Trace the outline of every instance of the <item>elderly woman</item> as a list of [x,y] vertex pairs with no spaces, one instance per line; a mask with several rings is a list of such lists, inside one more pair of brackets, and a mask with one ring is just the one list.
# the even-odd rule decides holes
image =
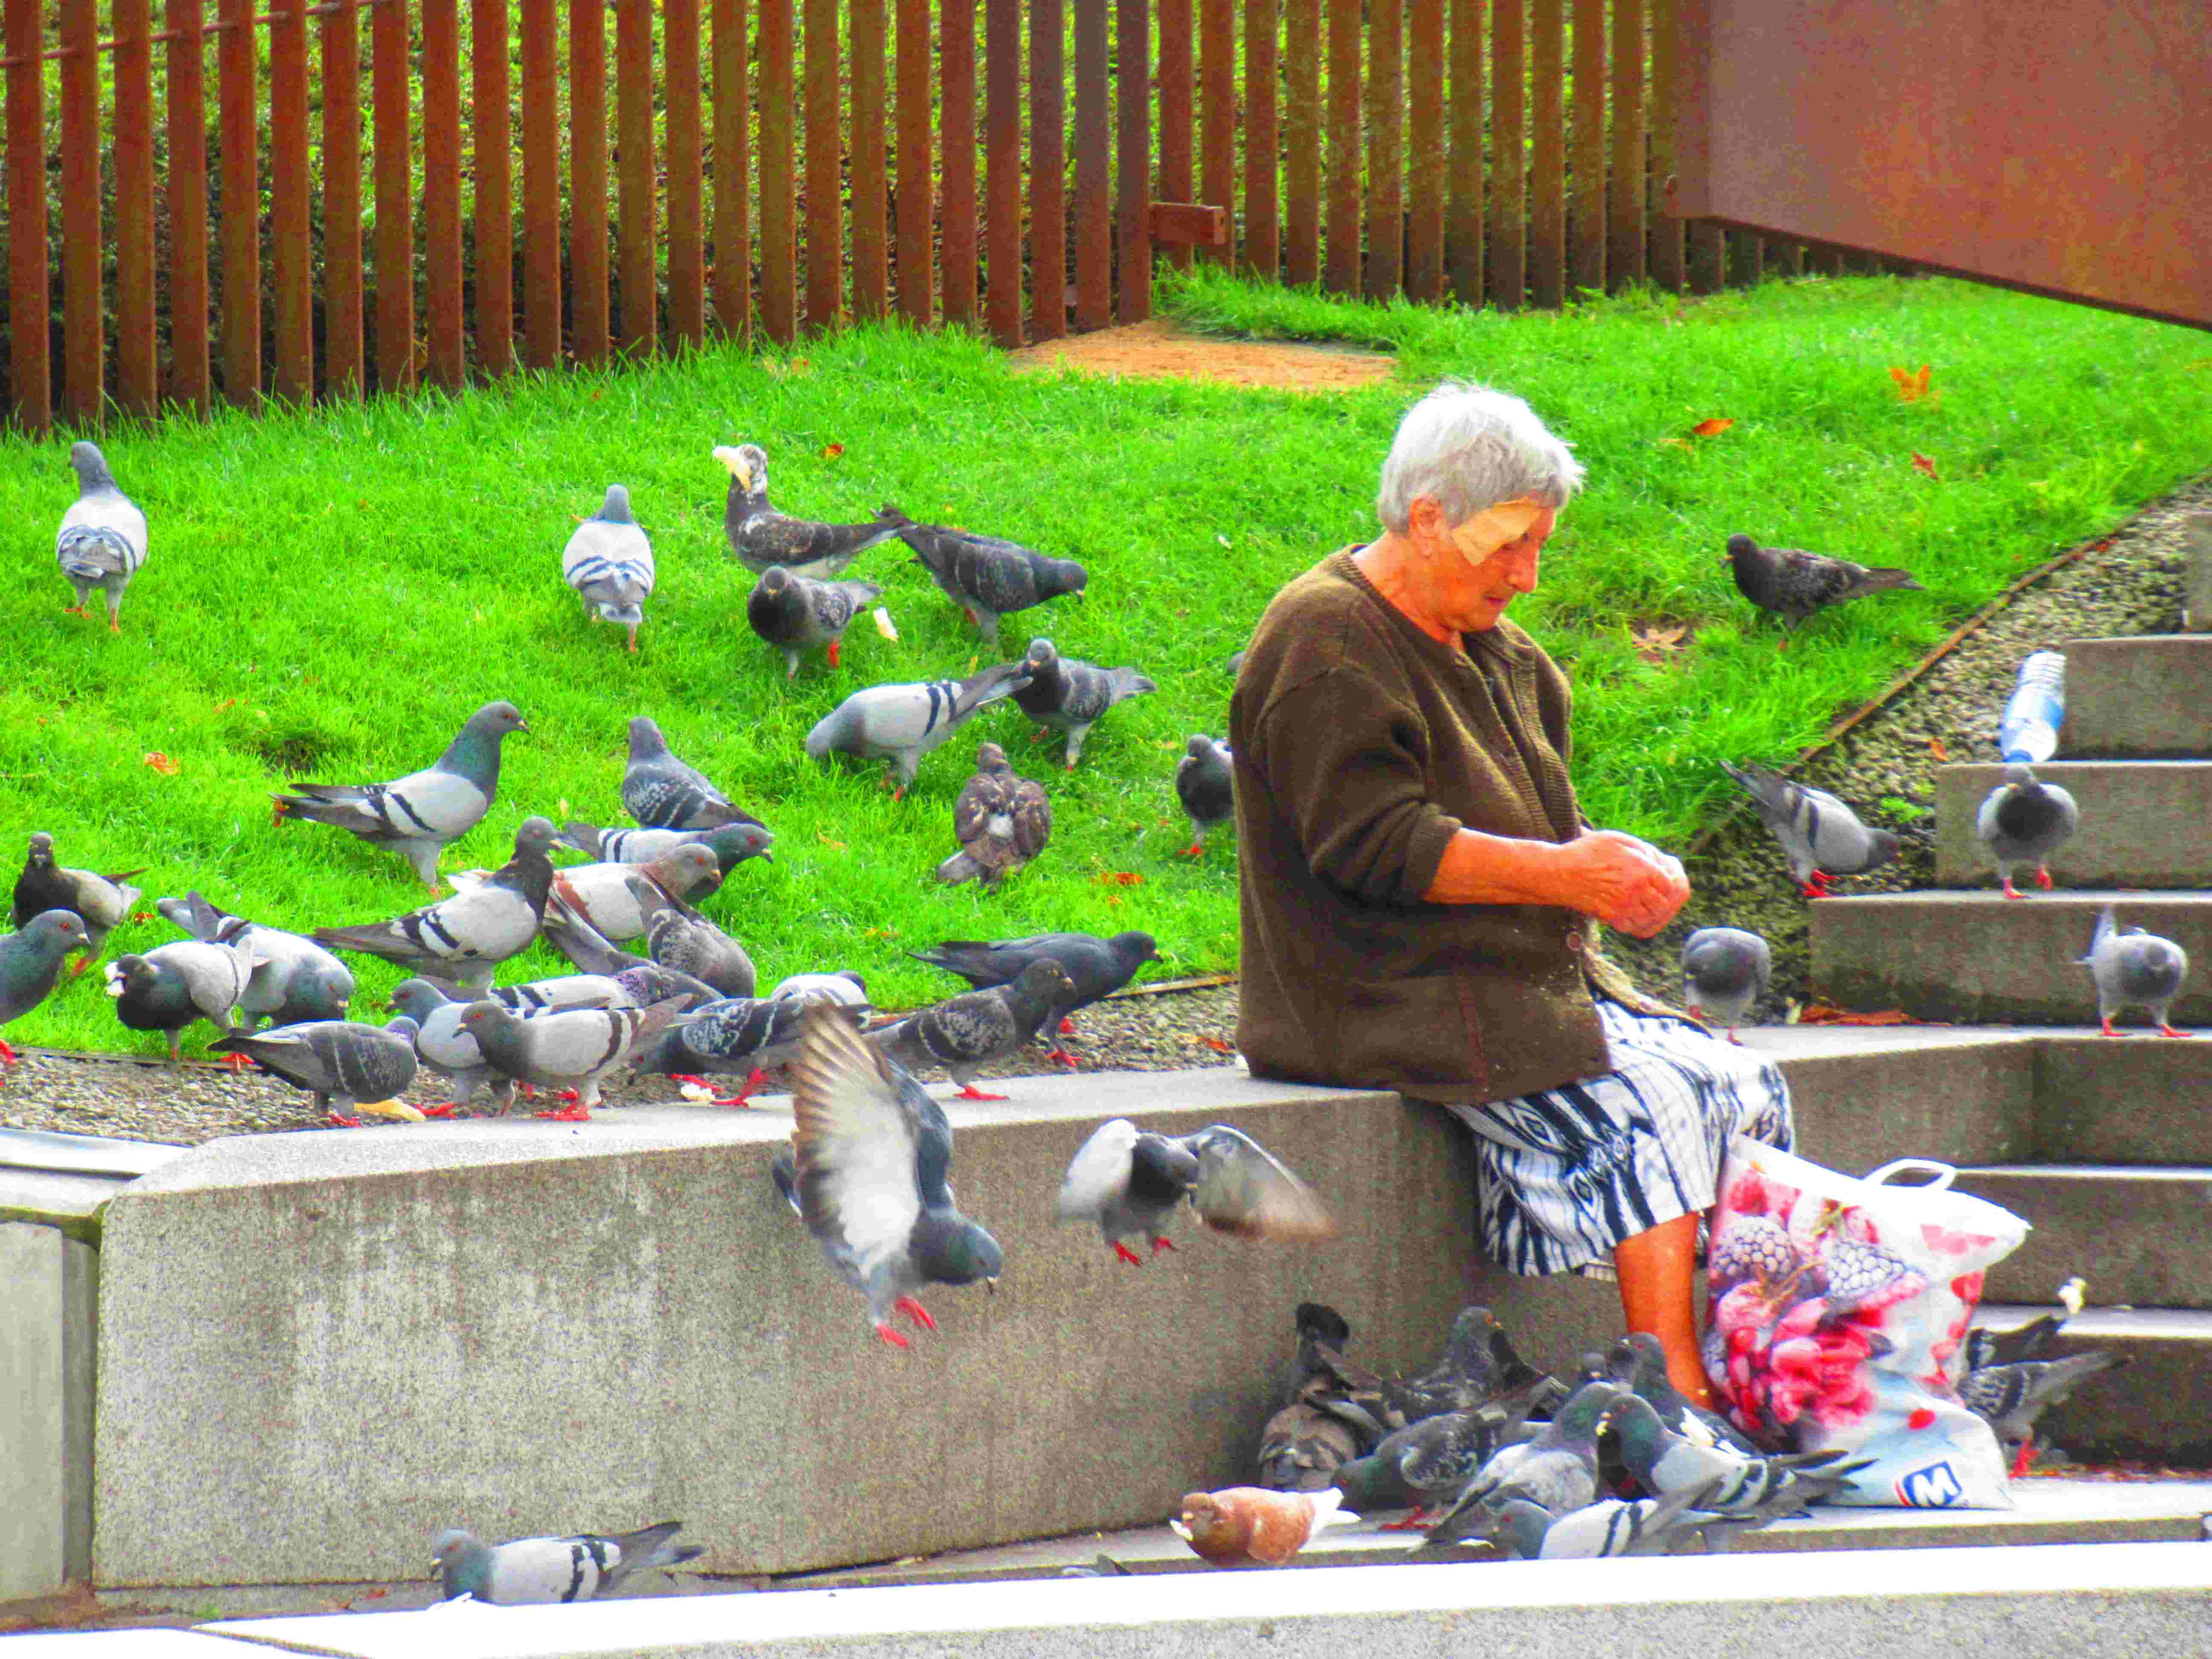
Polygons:
[[1231,714],[1242,884],[1242,1048],[1255,1075],[1395,1089],[1446,1105],[1479,1136],[1482,1243],[1499,1266],[1522,1274],[1614,1270],[1628,1326],[1661,1338],[1674,1384],[1698,1400],[1711,1399],[1698,1357],[1691,1284],[1700,1213],[1712,1204],[1726,1145],[1739,1132],[1786,1147],[1792,1133],[1787,1087],[1778,1070],[1644,997],[1598,951],[1596,922],[1649,938],[1674,916],[1690,890],[1680,863],[1628,834],[1592,829],[1581,816],[1568,772],[1571,692],[1562,672],[1504,611],[1537,585],[1540,556],[1583,470],[1522,400],[1498,392],[1446,384],[1406,415],[1381,473],[1378,538],[1335,553],[1286,586],[1269,605],[1243,661]]

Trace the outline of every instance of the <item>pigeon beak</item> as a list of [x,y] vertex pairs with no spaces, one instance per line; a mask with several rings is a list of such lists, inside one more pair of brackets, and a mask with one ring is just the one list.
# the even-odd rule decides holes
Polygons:
[[1722,566],[1727,566],[1732,563],[1731,558],[1724,553],[1717,562]]
[[995,1296],[995,1288],[998,1281],[995,1277],[987,1277],[986,1282],[987,1295]]
[[522,732],[534,734],[532,728],[526,720],[518,720],[517,730]]

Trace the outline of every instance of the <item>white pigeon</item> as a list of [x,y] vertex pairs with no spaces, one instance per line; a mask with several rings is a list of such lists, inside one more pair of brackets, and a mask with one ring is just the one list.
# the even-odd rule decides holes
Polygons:
[[93,442],[80,441],[72,445],[70,459],[78,478],[80,495],[64,514],[57,536],[57,564],[76,591],[77,604],[64,613],[88,617],[89,595],[96,586],[105,592],[112,631],[119,633],[118,611],[125,592],[148,557],[148,524],[141,509],[119,490],[100,450]]
[[632,516],[627,487],[618,483],[609,485],[600,512],[580,524],[568,540],[562,555],[564,581],[584,599],[590,614],[627,629],[629,651],[635,653],[644,601],[655,590],[656,569],[650,543]]

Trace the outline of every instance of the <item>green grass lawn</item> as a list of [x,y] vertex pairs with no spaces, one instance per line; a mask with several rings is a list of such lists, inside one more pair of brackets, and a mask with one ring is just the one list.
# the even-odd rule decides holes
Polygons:
[[[146,901],[197,884],[221,906],[294,928],[384,918],[422,900],[404,863],[319,825],[270,826],[267,794],[293,775],[338,782],[386,779],[428,763],[479,702],[511,698],[535,730],[508,741],[501,801],[447,864],[496,865],[528,812],[616,822],[625,721],[641,712],[780,835],[775,864],[744,866],[708,907],[773,979],[800,969],[857,967],[887,1006],[958,988],[900,953],[945,937],[1145,927],[1172,956],[1152,976],[1234,968],[1237,933],[1233,838],[1193,867],[1170,777],[1188,733],[1224,729],[1230,680],[1218,671],[1280,581],[1371,528],[1375,473],[1402,407],[1445,373],[1517,390],[1578,447],[1592,481],[1553,538],[1540,592],[1516,609],[1577,681],[1578,781],[1593,818],[1679,846],[1723,799],[1716,757],[1784,760],[2018,573],[2212,463],[2212,346],[2201,333],[1948,283],[1815,279],[1688,303],[1636,299],[1519,317],[1348,306],[1200,277],[1169,291],[1174,309],[1209,326],[1396,345],[1403,382],[1333,398],[1012,374],[977,340],[870,328],[802,347],[803,367],[737,349],[467,393],[106,434],[112,469],[151,521],[151,559],[124,606],[125,634],[65,615],[52,531],[75,490],[65,445],[0,439],[0,498],[22,578],[0,601],[0,862],[11,870],[29,830],[51,830],[64,862],[106,871],[147,864]],[[978,656],[974,634],[895,544],[864,556],[851,574],[884,580],[900,641],[855,627],[837,672],[812,659],[794,683],[743,620],[751,577],[725,552],[718,444],[747,437],[769,448],[778,504],[815,517],[861,518],[883,501],[1085,561],[1091,592],[1006,621],[1002,659],[1041,632],[1072,655],[1143,667],[1162,689],[1109,714],[1068,775],[1009,703],[984,712],[894,805],[872,767],[808,763],[800,742],[819,714],[864,684],[963,672]],[[1916,570],[1929,593],[1879,597],[1808,625],[1779,658],[1717,562],[1735,531]],[[1057,834],[1044,858],[998,895],[939,887],[930,872],[950,850],[950,806],[985,736],[1054,791]],[[559,549],[611,481],[627,483],[660,566],[636,658],[560,583]],[[13,1041],[161,1053],[160,1039],[123,1032],[92,974],[9,1030]],[[1632,626],[1690,626],[1665,667],[1637,659]],[[1900,403],[1887,368],[1926,362],[1941,402]],[[175,936],[159,920],[118,931],[110,957]],[[356,958],[368,1015],[399,972]],[[501,977],[561,971],[536,950]],[[1686,434],[1711,416],[1735,424],[1709,440]]]

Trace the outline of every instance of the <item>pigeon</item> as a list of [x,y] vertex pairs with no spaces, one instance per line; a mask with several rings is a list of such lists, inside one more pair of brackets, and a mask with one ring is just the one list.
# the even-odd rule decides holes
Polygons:
[[245,994],[252,969],[251,957],[242,945],[207,944],[196,940],[179,940],[160,945],[144,953],[123,956],[105,969],[107,994],[116,1000],[118,1019],[129,1030],[163,1033],[173,1063],[179,1059],[178,1033],[185,1027],[204,1018],[227,1037],[235,1030],[231,1014]]
[[750,997],[757,988],[757,970],[743,945],[684,902],[648,884],[641,874],[629,877],[629,892],[645,915],[647,949],[653,963],[677,969],[712,987],[723,997]]
[[1747,1456],[1762,1455],[1761,1450],[1722,1415],[1692,1401],[1677,1389],[1668,1376],[1664,1345],[1651,1333],[1632,1332],[1617,1340],[1605,1358],[1606,1376],[1626,1388],[1652,1407],[1664,1427],[1698,1445],[1725,1448]]
[[2038,782],[2027,764],[2012,764],[2005,769],[2006,783],[1991,792],[1983,802],[1977,817],[1976,834],[1991,851],[2007,898],[2023,898],[2012,882],[2012,869],[2015,864],[2033,864],[2039,886],[2048,891],[2052,884],[2046,864],[2078,827],[2079,811],[2070,793],[2060,787]]
[[1161,1231],[1169,1214],[1187,1199],[1207,1227],[1236,1237],[1315,1243],[1337,1236],[1337,1224],[1312,1189],[1246,1134],[1218,1123],[1180,1138],[1141,1131],[1127,1118],[1114,1118],[1099,1126],[1086,1139],[1068,1166],[1055,1203],[1058,1220],[1095,1224],[1117,1258],[1133,1266],[1145,1261],[1124,1241],[1150,1238],[1153,1255],[1175,1247]]
[[119,610],[125,589],[147,560],[148,526],[143,512],[118,489],[99,448],[88,441],[73,443],[69,459],[78,477],[79,495],[63,516],[57,538],[56,556],[59,569],[75,589],[77,602],[64,614],[89,616],[89,594],[95,586],[104,591],[112,632],[119,633]]
[[763,824],[749,822],[696,830],[669,829],[603,829],[574,820],[563,825],[558,843],[586,854],[591,859],[609,863],[645,865],[690,842],[706,845],[714,852],[721,875],[726,878],[738,864],[756,856],[773,864],[774,833]]
[[532,816],[517,829],[512,859],[488,879],[438,902],[384,922],[318,929],[311,936],[317,945],[375,956],[408,969],[447,972],[461,985],[481,993],[497,963],[524,951],[537,935],[551,887],[553,871],[545,854],[556,833],[546,818]]
[[[1671,1553],[1692,1534],[1723,1520],[1702,1506],[1706,1488],[1700,1487],[1659,1498],[1634,1500],[1605,1499],[1557,1515],[1525,1498],[1508,1498],[1484,1514],[1465,1536],[1492,1542],[1511,1559],[1579,1559]],[[1731,1526],[1751,1526],[1753,1522],[1731,1520]]]
[[1329,1485],[1334,1471],[1359,1455],[1364,1443],[1358,1432],[1317,1403],[1337,1389],[1336,1380],[1320,1360],[1316,1346],[1325,1343],[1340,1351],[1350,1339],[1350,1325],[1337,1310],[1322,1303],[1301,1302],[1293,1312],[1297,1341],[1294,1366],[1285,1390],[1285,1403],[1263,1428],[1258,1455],[1258,1484],[1273,1491],[1318,1491]]
[[1489,1309],[1477,1305],[1463,1308],[1454,1318],[1443,1352],[1428,1371],[1410,1379],[1383,1379],[1351,1364],[1328,1344],[1316,1345],[1317,1358],[1352,1394],[1352,1402],[1367,1419],[1390,1431],[1429,1417],[1468,1409],[1490,1401],[1538,1374],[1520,1367],[1510,1378],[1499,1364],[1496,1341],[1503,1333]]
[[1680,951],[1684,1008],[1725,1028],[1729,1042],[1741,1044],[1735,1031],[1755,1001],[1768,992],[1771,972],[1771,951],[1766,940],[1758,934],[1737,928],[1717,927],[1698,929],[1686,939]]
[[1088,580],[1085,568],[1075,561],[1051,558],[1010,540],[976,535],[945,526],[918,524],[888,502],[879,511],[879,518],[896,522],[897,532],[946,597],[962,608],[985,641],[996,644],[1000,617],[1065,595],[1083,593]]
[[952,1129],[942,1109],[906,1072],[861,1039],[839,1010],[818,1000],[804,1004],[795,1060],[792,1152],[777,1181],[838,1276],[866,1298],[866,1316],[881,1340],[904,1349],[908,1340],[889,1323],[893,1311],[903,1312],[920,1327],[934,1329],[934,1322],[913,1294],[927,1284],[968,1285],[980,1279],[993,1291],[1004,1267],[1001,1249],[988,1231],[957,1211],[949,1181],[953,1150]]
[[1839,1462],[1848,1453],[1839,1449],[1794,1455],[1747,1456],[1731,1449],[1701,1445],[1667,1428],[1650,1403],[1631,1392],[1616,1396],[1600,1420],[1600,1431],[1617,1435],[1621,1462],[1649,1496],[1662,1497],[1692,1491],[1702,1493],[1695,1507],[1728,1515],[1761,1512],[1778,1504],[1794,1504],[1798,1509],[1829,1498],[1871,1462]]
[[1755,764],[1739,769],[1721,761],[1721,768],[1753,798],[1760,819],[1788,855],[1792,875],[1807,897],[1827,897],[1827,875],[1862,875],[1893,860],[1899,850],[1899,838],[1889,830],[1867,828],[1844,803],[1823,791],[1793,782]]
[[1342,1494],[1331,1487],[1311,1492],[1284,1492],[1241,1486],[1212,1492],[1190,1492],[1181,1501],[1179,1515],[1168,1524],[1196,1553],[1217,1567],[1287,1565],[1325,1527],[1356,1522],[1360,1516],[1341,1508]]
[[760,820],[736,807],[704,775],[674,756],[654,720],[638,715],[629,723],[629,757],[621,787],[622,804],[641,827],[702,830],[732,824],[758,824]]
[[818,762],[834,751],[891,762],[889,779],[897,797],[914,781],[921,757],[944,743],[958,726],[983,707],[1010,695],[1028,682],[1024,665],[1008,664],[988,668],[964,679],[878,684],[852,694],[811,729],[805,742],[806,756]]
[[771,1000],[805,996],[821,996],[843,1006],[867,1011],[872,1006],[865,981],[858,972],[848,969],[828,972],[812,972],[793,975],[781,981],[767,994]]
[[[380,1027],[345,1020],[315,1021],[252,1033],[235,1032],[210,1045],[216,1051],[246,1056],[295,1088],[313,1094],[317,1109],[326,1112],[334,1126],[358,1127],[359,1120],[341,1109],[371,1110],[395,1100],[413,1082],[417,1068],[415,1021],[402,1016]],[[413,1119],[422,1115],[407,1108],[403,1115]]]
[[980,878],[987,890],[994,890],[1005,877],[1018,872],[1043,851],[1051,832],[1051,805],[1042,785],[1014,774],[1000,745],[986,740],[978,746],[977,769],[965,785],[953,808],[955,837],[961,849],[942,863],[936,872],[939,881],[955,885]]
[[478,1088],[489,1088],[497,1108],[503,1115],[513,1104],[516,1083],[486,1061],[473,1036],[460,1028],[461,1017],[473,1002],[453,996],[434,981],[414,976],[393,988],[388,1007],[416,1023],[412,1045],[419,1062],[450,1082],[454,1095],[451,1103],[424,1109],[425,1116],[443,1117],[470,1106]]
[[[683,843],[650,864],[597,863],[556,870],[552,881],[550,903],[586,921],[603,938],[615,945],[645,936],[652,914],[657,914],[654,896],[704,899],[719,889],[723,876],[712,848],[699,842]],[[645,897],[632,893],[633,885],[644,888]]]
[[857,580],[819,580],[797,574],[783,565],[772,565],[762,572],[746,602],[746,617],[755,634],[765,642],[782,651],[787,661],[787,680],[795,678],[805,650],[823,645],[830,668],[838,668],[841,639],[854,617],[882,598],[881,584]]
[[2118,1036],[2112,1026],[2113,1015],[2133,1005],[2147,1008],[2164,1036],[2182,1037],[2191,1035],[2172,1027],[2166,1018],[2172,1004],[2179,996],[2188,971],[2187,955],[2178,945],[2133,926],[2121,931],[2116,926],[2114,904],[2102,906],[2088,952],[2076,963],[2090,968],[2097,990],[2102,1033],[2108,1036]]
[[1060,658],[1051,639],[1033,638],[1019,666],[1028,676],[1027,683],[1013,693],[1015,702],[1041,728],[1055,727],[1066,732],[1065,765],[1073,771],[1091,727],[1118,702],[1158,690],[1154,681],[1131,666],[1107,670],[1074,658]]
[[1231,819],[1234,811],[1232,751],[1227,744],[1200,732],[1188,738],[1185,756],[1177,764],[1174,780],[1176,795],[1191,824],[1194,839],[1184,855],[1195,859],[1203,856],[1206,833]]
[[589,1121],[590,1109],[601,1103],[599,1080],[684,1014],[687,1000],[677,997],[642,1008],[569,1009],[541,1012],[525,1020],[494,1000],[470,1004],[459,1018],[459,1029],[474,1039],[485,1063],[502,1075],[522,1083],[562,1091],[571,1104],[538,1115],[562,1121]]
[[88,941],[71,975],[80,976],[100,955],[108,933],[129,916],[141,890],[125,884],[127,878],[143,873],[143,868],[103,875],[57,865],[52,835],[38,830],[28,836],[26,861],[13,889],[10,927],[21,928],[33,917],[52,908],[64,909],[79,917]]
[[1739,533],[1729,537],[1723,562],[1731,565],[1737,590],[1755,605],[1781,618],[1785,643],[1790,627],[1820,611],[1875,592],[1891,589],[1924,591],[1909,573],[1900,568],[1865,567],[1848,561],[1786,548],[1761,548],[1751,536]]
[[563,580],[584,599],[588,613],[627,629],[629,652],[635,653],[643,602],[654,591],[656,570],[650,543],[632,516],[627,487],[617,483],[609,485],[599,513],[579,525],[564,546],[562,560]]
[[465,1005],[477,1000],[494,1000],[525,1018],[537,1012],[575,1008],[646,1006],[663,997],[639,998],[620,975],[580,973],[526,981],[507,987],[490,987],[480,994],[469,992],[457,982],[426,974],[416,977],[449,1000]]
[[167,897],[156,901],[157,911],[191,937],[207,943],[243,945],[252,957],[252,971],[240,1006],[249,1030],[264,1021],[278,1027],[315,1020],[343,1018],[356,988],[353,975],[342,961],[305,936],[252,922],[218,909],[194,890],[182,900]]
[[2129,1364],[2127,1357],[2107,1351],[2095,1351],[2053,1360],[2029,1360],[1969,1370],[1958,1384],[1960,1401],[1990,1425],[2005,1447],[2018,1449],[2010,1472],[2016,1478],[2025,1474],[2035,1454],[2034,1425],[2045,1410],[2069,1398],[2075,1389],[2093,1376]]
[[1432,1544],[1483,1535],[1483,1512],[1512,1498],[1523,1498],[1559,1516],[1590,1504],[1597,1498],[1598,1455],[1595,1437],[1604,1410],[1622,1391],[1616,1383],[1594,1382],[1583,1385],[1560,1407],[1551,1421],[1526,1442],[1502,1446],[1479,1471],[1425,1536]]
[[910,1068],[942,1065],[959,1088],[957,1098],[994,1102],[1008,1097],[977,1091],[972,1080],[982,1067],[1010,1056],[1035,1038],[1049,1017],[1055,1001],[1073,993],[1073,981],[1057,963],[1043,959],[1028,965],[1012,984],[957,995],[868,1033],[868,1041],[889,1057]]
[[501,1606],[591,1601],[615,1589],[632,1573],[646,1567],[671,1568],[703,1554],[703,1546],[675,1546],[669,1541],[684,1523],[668,1521],[619,1536],[582,1534],[565,1538],[538,1537],[520,1539],[487,1548],[465,1530],[450,1529],[440,1534],[434,1546],[433,1571],[441,1573],[445,1600],[467,1595],[480,1603]]
[[[1132,930],[1107,939],[1081,933],[1055,933],[997,941],[947,939],[927,951],[909,951],[910,956],[961,976],[978,989],[1012,982],[1032,960],[1054,961],[1066,970],[1075,988],[1074,994],[1054,1006],[1059,1036],[1073,1036],[1073,1014],[1126,986],[1142,966],[1160,957],[1152,935]],[[1047,1057],[1073,1067],[1075,1060],[1062,1047],[1051,1050]]]
[[[727,994],[688,973],[615,948],[580,919],[550,907],[541,926],[543,937],[586,975],[607,977],[621,986],[632,1006],[646,1006],[672,996],[691,994],[697,1004],[710,1001]],[[503,994],[493,990],[492,1000],[508,1000]]]
[[1959,1351],[1964,1372],[2029,1360],[2051,1358],[2056,1338],[2070,1319],[2079,1315],[2086,1300],[2087,1280],[2076,1274],[2058,1286],[2059,1312],[2043,1314],[2023,1326],[2000,1332],[1978,1326],[1969,1329]]
[[[0,938],[0,1029],[40,1006],[52,993],[64,960],[71,949],[88,949],[88,939],[82,921],[70,910],[56,908],[38,913],[15,931]],[[19,1056],[0,1036],[0,1064],[14,1064]]]
[[1423,1524],[1428,1505],[1462,1490],[1526,1418],[1534,1398],[1525,1391],[1516,1402],[1495,1401],[1420,1419],[1385,1437],[1370,1453],[1337,1469],[1333,1484],[1344,1493],[1344,1501],[1363,1509],[1410,1508],[1414,1513],[1402,1520],[1384,1524],[1384,1530],[1410,1529]]
[[759,575],[773,566],[786,566],[796,575],[820,580],[837,576],[861,551],[892,538],[899,526],[884,518],[866,524],[830,524],[792,518],[773,508],[768,498],[769,465],[764,449],[749,442],[737,447],[716,447],[712,454],[732,475],[723,526],[734,554],[745,567]]
[[371,844],[388,846],[405,858],[426,888],[439,887],[437,863],[444,845],[467,833],[483,817],[496,798],[502,739],[510,732],[531,729],[510,702],[486,702],[471,716],[442,756],[430,767],[386,783],[347,786],[298,783],[289,793],[272,793],[272,822],[280,825],[289,817],[335,825]]
[[[788,1063],[796,1054],[806,1007],[816,999],[732,997],[712,1001],[667,1030],[636,1059],[638,1071],[663,1074],[698,1087],[708,1087],[706,1074],[745,1073],[745,1080],[734,1097],[709,1099],[708,1104],[727,1107],[743,1107],[769,1070]],[[862,1018],[860,1009],[833,1005],[856,1030]]]

